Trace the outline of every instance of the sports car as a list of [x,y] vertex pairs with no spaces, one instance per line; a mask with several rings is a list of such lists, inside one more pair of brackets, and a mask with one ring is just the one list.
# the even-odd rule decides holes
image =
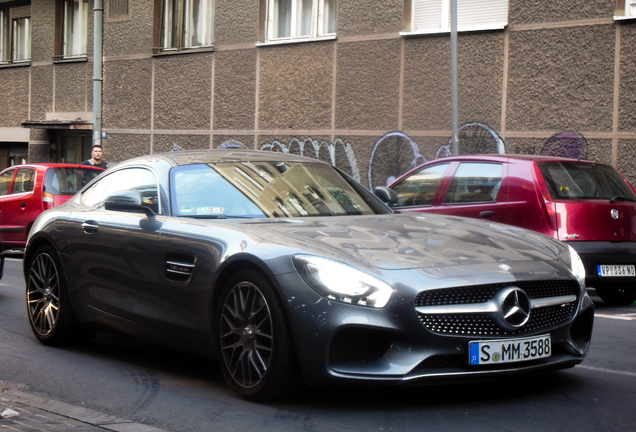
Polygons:
[[586,291],[584,266],[573,248],[534,231],[491,222],[429,214],[396,214],[347,174],[325,162],[292,154],[227,149],[156,154],[128,160],[101,174],[65,204],[42,213],[33,225],[25,250],[24,265],[28,317],[35,337],[48,346],[89,341],[99,331],[115,332],[217,359],[228,384],[240,395],[254,401],[289,396],[304,383],[312,386],[349,384],[412,385],[488,379],[571,367],[581,362],[589,349],[595,308]]

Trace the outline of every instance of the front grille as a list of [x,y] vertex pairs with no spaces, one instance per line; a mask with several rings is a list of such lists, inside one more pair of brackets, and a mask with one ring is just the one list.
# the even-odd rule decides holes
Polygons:
[[[529,321],[522,327],[513,331],[502,329],[487,313],[443,314],[426,314],[418,313],[419,318],[426,329],[436,334],[449,335],[492,337],[518,335],[526,334],[555,326],[571,319],[576,311],[577,302],[572,302],[561,305],[555,305],[531,310]],[[524,290],[530,299],[546,298],[570,295],[576,295],[579,289],[577,281],[530,281],[524,282],[485,285],[433,290],[419,293],[415,300],[415,307],[480,303],[488,302],[500,289],[514,285]]]
[[353,328],[340,330],[333,338],[329,351],[329,359],[330,363],[354,363],[375,361],[382,357],[389,348],[391,344],[391,338],[388,334],[366,329],[357,329]]
[[502,283],[454,288],[439,289],[420,292],[415,299],[415,306],[453,305],[460,304],[480,303],[489,301],[500,289],[510,286],[516,286],[524,290],[530,299],[552,297],[570,295],[577,295],[579,288],[577,281],[557,280],[555,281],[527,281],[511,283]]

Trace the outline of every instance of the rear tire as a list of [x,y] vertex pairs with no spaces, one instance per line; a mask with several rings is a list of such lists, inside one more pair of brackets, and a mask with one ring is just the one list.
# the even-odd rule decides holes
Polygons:
[[620,285],[616,285],[616,286],[600,288],[596,288],[596,291],[599,297],[606,303],[612,305],[625,305],[633,303],[636,301],[636,286],[632,286],[626,287]]
[[82,328],[75,320],[68,296],[66,282],[58,256],[52,246],[44,245],[36,251],[30,263],[26,289],[27,309],[30,326],[36,338],[45,345],[56,346],[72,343],[88,342],[95,336],[96,332]]
[[269,281],[262,274],[252,270],[242,270],[233,275],[225,286],[216,315],[216,335],[219,352],[219,358],[225,379],[234,391],[244,398],[255,401],[271,400],[289,396],[298,388],[300,374],[290,328],[281,300]]

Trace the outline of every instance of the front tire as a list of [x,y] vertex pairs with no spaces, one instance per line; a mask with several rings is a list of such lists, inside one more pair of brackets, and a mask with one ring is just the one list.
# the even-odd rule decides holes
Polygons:
[[627,287],[620,285],[610,287],[596,288],[596,291],[599,297],[606,303],[612,305],[625,305],[633,303],[636,301],[636,287],[634,286]]
[[27,308],[30,325],[33,332],[37,339],[45,345],[57,346],[75,342],[84,342],[94,338],[95,332],[81,328],[75,320],[66,288],[66,282],[58,256],[52,247],[46,245],[39,248],[34,255],[30,263],[26,290]]
[[271,283],[260,273],[250,270],[242,270],[235,274],[225,286],[217,313],[217,341],[219,349],[219,357],[225,379],[235,392],[247,399],[260,401],[280,398],[288,395],[297,388],[299,374],[291,333],[283,306]]

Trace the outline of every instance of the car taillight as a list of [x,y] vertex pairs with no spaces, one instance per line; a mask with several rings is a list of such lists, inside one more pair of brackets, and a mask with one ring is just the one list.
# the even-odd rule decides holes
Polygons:
[[50,208],[54,207],[54,196],[50,193],[45,192],[44,191],[42,200],[43,202],[43,206],[44,210],[52,209]]
[[558,228],[557,217],[556,203],[551,200],[551,196],[548,187],[538,166],[535,163],[534,168],[535,181],[539,187],[539,191],[537,192],[539,201],[544,213],[548,227],[556,232]]

